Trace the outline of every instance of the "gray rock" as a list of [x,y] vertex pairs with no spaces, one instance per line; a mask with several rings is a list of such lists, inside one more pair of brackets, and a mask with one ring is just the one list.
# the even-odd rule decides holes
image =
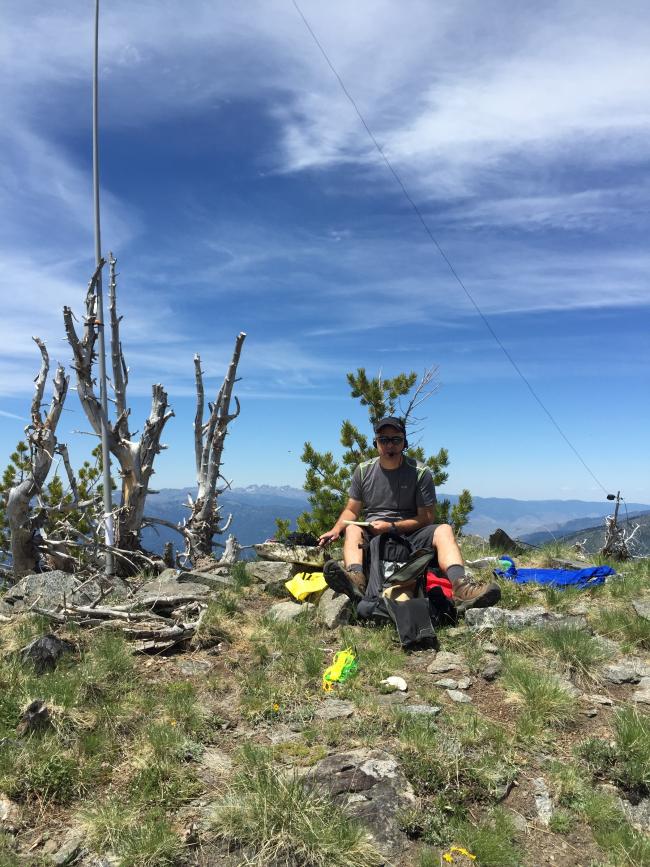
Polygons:
[[322,569],[324,562],[324,549],[317,547],[290,546],[275,542],[265,542],[254,546],[256,553],[260,559],[270,561],[278,561],[291,564],[296,564],[311,569]]
[[487,681],[493,681],[501,672],[503,665],[502,661],[499,657],[495,657],[487,662],[487,663],[483,668],[481,672],[481,677]]
[[633,693],[632,700],[637,703],[650,704],[650,677],[642,677],[638,685],[639,686],[638,690]]
[[592,639],[602,651],[610,657],[617,656],[620,651],[620,647],[618,643],[608,637],[595,634]]
[[614,703],[612,699],[608,696],[599,694],[591,694],[583,696],[585,700],[591,703],[604,706],[612,706]]
[[75,645],[52,634],[47,634],[32,641],[19,652],[24,665],[29,662],[33,665],[37,675],[54,670],[60,657],[75,650]]
[[466,624],[474,629],[493,628],[503,626],[513,629],[522,629],[528,627],[549,628],[570,626],[586,630],[588,626],[585,616],[565,616],[552,612],[547,611],[543,606],[529,606],[521,609],[512,610],[495,607],[478,609],[469,609],[465,615]]
[[226,571],[211,571],[209,572],[181,572],[177,579],[179,583],[183,584],[190,583],[203,585],[212,590],[219,590],[235,586],[235,582]]
[[169,610],[198,598],[205,599],[210,596],[210,591],[205,585],[188,582],[181,583],[177,580],[162,580],[158,578],[144,584],[136,594],[136,600],[138,607],[154,610]]
[[426,704],[414,704],[412,705],[404,705],[400,710],[400,712],[407,713],[413,715],[432,716],[430,717],[437,716],[442,710],[440,707]]
[[301,733],[287,725],[281,724],[283,725],[277,725],[268,732],[268,737],[271,744],[274,745],[285,743],[295,742],[301,740]]
[[319,704],[315,712],[315,718],[322,720],[330,720],[344,718],[348,718],[353,715],[355,708],[353,702],[336,699],[327,699]]
[[55,571],[25,576],[4,594],[3,603],[15,610],[21,610],[33,606],[52,609],[62,606],[65,602],[80,605],[88,605],[100,595],[100,585],[94,581],[86,582],[74,575],[59,570]]
[[463,658],[459,655],[454,653],[442,651],[437,653],[434,659],[427,667],[427,672],[432,674],[443,673],[453,670],[464,670],[466,667]]
[[352,601],[344,594],[336,593],[329,587],[324,590],[318,603],[317,618],[327,629],[333,629],[349,622],[352,614]]
[[645,619],[650,620],[650,599],[646,598],[641,599],[633,600],[632,605],[636,612],[639,616]]
[[553,813],[553,804],[544,778],[536,778],[532,780],[532,789],[534,797],[537,814],[540,821],[543,825],[548,826]]
[[628,801],[621,799],[621,806],[629,822],[638,830],[645,832],[650,832],[650,798],[645,798],[636,805],[633,805]]
[[457,684],[457,688],[461,690],[468,690],[472,683],[472,680],[468,677],[464,677],[459,679]]
[[642,674],[639,666],[636,661],[629,657],[621,659],[621,661],[604,666],[601,671],[601,676],[610,682],[618,684],[627,683],[638,683],[641,679]]
[[376,701],[377,705],[381,707],[389,707],[403,704],[408,698],[407,693],[397,690],[395,691],[377,696]]
[[447,694],[450,699],[457,703],[471,703],[471,699],[466,693],[459,690],[447,690]]
[[185,659],[180,662],[179,667],[180,673],[186,676],[195,676],[204,675],[211,671],[214,667],[213,663],[206,660],[192,659]]
[[288,601],[275,604],[268,612],[268,616],[279,622],[289,622],[301,616],[310,611],[315,610],[315,606],[311,603],[304,603],[300,604]]
[[332,798],[344,807],[346,813],[356,819],[368,829],[375,844],[385,858],[391,859],[402,854],[407,840],[400,828],[400,816],[404,810],[413,807],[416,801],[412,788],[400,768],[397,758],[389,753],[379,750],[356,749],[345,753],[332,755],[319,762],[308,775],[318,787],[329,793]]
[[51,863],[57,867],[64,867],[74,861],[79,854],[85,838],[79,834],[73,834],[66,839],[63,844],[51,857]]
[[245,567],[247,575],[253,580],[265,584],[283,584],[293,576],[294,570],[291,564],[287,563],[257,560],[247,562]]
[[5,795],[0,793],[0,830],[9,833],[14,833],[19,830],[22,823],[21,816],[20,807]]
[[433,682],[436,687],[447,689],[458,689],[458,683],[455,679],[449,678],[443,678]]

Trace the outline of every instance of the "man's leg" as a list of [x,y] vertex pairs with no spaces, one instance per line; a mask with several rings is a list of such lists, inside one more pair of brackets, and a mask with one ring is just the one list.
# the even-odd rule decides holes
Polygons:
[[432,545],[436,549],[439,566],[444,570],[452,585],[453,595],[453,600],[459,610],[465,610],[472,607],[488,607],[497,603],[501,595],[500,589],[497,583],[480,584],[467,577],[465,571],[464,561],[451,526],[447,524],[436,525],[432,539]]
[[336,561],[328,561],[324,568],[324,575],[327,585],[336,592],[344,593],[355,601],[362,597],[366,586],[366,578],[363,572],[363,550],[361,546],[363,539],[363,531],[361,527],[356,525],[348,525],[345,531],[343,550],[345,568],[341,567]]

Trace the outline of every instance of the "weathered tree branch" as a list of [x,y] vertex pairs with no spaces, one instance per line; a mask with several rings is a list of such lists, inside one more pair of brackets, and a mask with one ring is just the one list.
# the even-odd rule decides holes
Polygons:
[[195,457],[198,489],[195,501],[190,503],[191,514],[185,526],[192,534],[186,538],[187,553],[191,560],[211,553],[213,545],[212,539],[215,534],[224,532],[230,525],[231,515],[224,527],[219,527],[220,515],[217,484],[221,475],[222,457],[229,423],[239,415],[240,409],[238,398],[234,397],[235,411],[231,412],[232,395],[242,348],[246,335],[242,331],[237,337],[228,370],[214,403],[210,405],[210,415],[207,423],[203,424],[204,390],[200,357],[195,355],[194,362],[197,399],[197,405],[194,425]]
[[34,496],[40,493],[48,475],[57,446],[56,431],[67,393],[69,381],[62,366],[58,365],[54,378],[51,403],[47,416],[43,420],[41,407],[49,368],[49,359],[45,344],[35,336],[35,341],[41,353],[41,367],[35,381],[35,390],[31,408],[31,422],[25,430],[31,454],[31,467],[27,475],[9,491],[7,502],[7,517],[10,529],[13,571],[16,578],[36,570],[39,558],[40,541],[37,537],[38,516],[30,516],[30,504]]

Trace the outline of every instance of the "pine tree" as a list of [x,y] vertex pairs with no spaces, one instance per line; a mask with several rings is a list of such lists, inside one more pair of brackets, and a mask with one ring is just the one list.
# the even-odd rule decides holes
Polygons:
[[[330,451],[322,453],[315,450],[309,441],[305,443],[301,459],[307,465],[304,488],[308,492],[311,511],[298,516],[297,525],[299,531],[319,535],[332,527],[348,500],[348,492],[353,472],[357,464],[377,455],[370,440],[347,418],[341,425],[340,441],[345,450],[339,463]],[[353,397],[368,409],[370,427],[381,417],[391,415],[403,418],[407,429],[415,423],[414,410],[435,391],[436,387],[430,388],[435,370],[427,370],[419,382],[417,373],[400,373],[392,379],[368,378],[365,369],[359,368],[356,373],[347,373],[347,380]],[[457,536],[462,531],[472,507],[472,499],[469,490],[463,490],[456,505],[450,509],[449,499],[436,503],[436,523],[451,523]],[[447,466],[449,462],[447,449],[442,448],[435,454],[427,456],[421,446],[407,448],[405,454],[428,466],[431,471],[436,489],[448,480]],[[287,531],[286,521],[277,523],[281,535]]]

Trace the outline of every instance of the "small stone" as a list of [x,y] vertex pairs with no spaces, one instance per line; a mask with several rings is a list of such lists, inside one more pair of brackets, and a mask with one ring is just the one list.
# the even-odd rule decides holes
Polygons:
[[315,717],[321,720],[331,720],[351,717],[356,709],[352,702],[338,699],[327,699],[320,704],[316,710]]
[[32,663],[37,675],[41,675],[48,671],[54,671],[60,657],[75,650],[74,644],[53,634],[49,633],[32,641],[20,651],[21,659],[23,664]]
[[442,678],[442,679],[435,681],[434,685],[440,688],[449,689],[458,689],[458,682],[451,678]]
[[598,712],[596,707],[592,707],[590,708],[586,708],[581,711],[581,714],[589,718],[591,718],[596,717]]
[[486,664],[481,672],[481,677],[487,681],[493,681],[500,673],[503,667],[502,660],[497,657],[492,659]]
[[637,703],[650,704],[650,677],[642,677],[638,685],[639,686],[638,690],[633,693],[632,700]]
[[650,599],[639,599],[632,601],[632,605],[637,614],[641,617],[645,619],[650,620]]
[[636,829],[646,833],[650,831],[650,798],[645,798],[636,805],[632,805],[629,801],[621,800],[621,805],[628,820]]
[[553,805],[545,780],[540,777],[532,780],[532,788],[538,817],[543,825],[548,826],[553,813]]
[[391,687],[402,692],[408,691],[408,686],[406,680],[399,676],[390,676],[380,682],[381,685]]
[[483,629],[503,626],[513,629],[522,629],[527,627],[554,628],[570,626],[586,630],[588,626],[585,616],[565,616],[552,612],[547,611],[543,606],[529,606],[519,609],[513,610],[494,607],[478,609],[469,609],[465,615],[465,623],[474,629]]
[[76,859],[82,846],[84,839],[82,835],[76,834],[69,837],[58,850],[51,857],[51,863],[57,867],[64,867]]
[[412,705],[405,705],[401,708],[401,712],[415,715],[432,716],[436,716],[443,710],[439,707],[426,704],[416,704]]
[[21,825],[20,810],[19,806],[8,798],[5,794],[0,793],[0,831],[12,833],[17,831]]
[[471,703],[471,699],[466,693],[459,690],[455,690],[451,689],[453,690],[448,690],[447,694],[451,700],[457,703]]
[[407,699],[407,694],[399,691],[395,691],[377,696],[376,701],[377,705],[384,707],[388,707],[404,703]]
[[268,612],[268,616],[278,622],[289,622],[299,617],[307,612],[315,610],[315,606],[311,603],[304,603],[300,604],[288,601],[275,604]]
[[469,677],[465,677],[458,680],[457,687],[460,690],[466,690],[470,687],[472,682]]
[[583,696],[584,699],[592,703],[605,706],[612,706],[614,703],[612,699],[609,696],[596,694],[591,694]]
[[459,654],[442,651],[437,653],[433,661],[427,667],[427,672],[432,674],[443,673],[456,669],[465,669],[465,664],[463,659]]
[[182,660],[179,666],[180,673],[186,676],[194,676],[205,675],[213,669],[214,664],[206,660],[200,660],[188,659],[186,660]]
[[340,593],[336,593],[329,587],[323,591],[318,604],[317,619],[328,629],[333,629],[349,622],[352,614],[352,601],[344,594]]

